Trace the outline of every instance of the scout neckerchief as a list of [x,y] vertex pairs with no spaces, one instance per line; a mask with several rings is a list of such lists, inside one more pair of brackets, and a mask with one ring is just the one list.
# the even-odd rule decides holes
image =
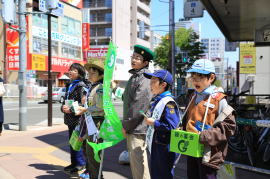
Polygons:
[[67,99],[69,99],[69,96],[72,90],[79,84],[80,80],[76,80],[72,81],[72,82],[69,86],[68,90]]
[[[157,104],[155,105],[154,103],[153,106],[151,108],[152,114],[152,118],[155,120],[160,120],[162,114],[167,103],[171,101],[175,103],[178,109],[178,106],[172,97],[170,92],[169,91],[165,91],[165,92],[159,95],[155,98],[155,100],[159,100]],[[154,128],[153,126],[149,126],[146,135],[146,141],[149,152],[151,153],[152,142],[154,133]],[[179,110],[178,113],[179,115]]]

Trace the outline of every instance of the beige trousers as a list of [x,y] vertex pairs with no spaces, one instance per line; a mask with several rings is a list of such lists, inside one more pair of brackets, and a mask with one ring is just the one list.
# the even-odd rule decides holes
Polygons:
[[147,153],[146,148],[145,135],[141,135],[127,134],[127,147],[129,152],[130,162],[131,171],[132,173],[133,179],[151,179],[149,171]]

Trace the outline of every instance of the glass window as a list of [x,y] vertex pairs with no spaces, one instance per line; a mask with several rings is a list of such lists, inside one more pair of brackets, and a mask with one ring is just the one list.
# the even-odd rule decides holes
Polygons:
[[[33,52],[36,53],[41,54],[48,55],[48,40],[46,39],[41,38],[37,37],[33,37]],[[58,42],[56,41],[52,41],[52,56],[57,56],[58,54]]]
[[65,58],[80,59],[81,57],[81,48],[79,47],[64,43],[62,43],[62,56]]
[[81,35],[81,23],[78,21],[71,18],[64,16],[66,17],[62,18],[62,33],[73,36],[77,36],[80,37]]
[[51,20],[52,31],[54,31],[58,32],[58,19],[56,17],[52,17]]

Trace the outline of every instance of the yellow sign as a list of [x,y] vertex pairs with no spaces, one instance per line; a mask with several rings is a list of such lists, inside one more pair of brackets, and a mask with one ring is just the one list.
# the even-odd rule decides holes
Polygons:
[[34,54],[32,56],[32,70],[45,71],[46,71],[46,57],[42,55],[38,55]]
[[256,72],[256,48],[254,47],[254,43],[242,43],[244,44],[240,44],[240,73],[251,74],[255,74]]

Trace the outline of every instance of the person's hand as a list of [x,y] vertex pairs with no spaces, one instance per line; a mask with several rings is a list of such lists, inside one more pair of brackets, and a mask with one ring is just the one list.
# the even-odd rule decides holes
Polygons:
[[71,113],[69,106],[63,105],[62,109],[64,113]]
[[145,117],[144,119],[147,125],[154,125],[154,119],[153,118],[149,118]]
[[115,89],[117,86],[117,82],[115,81],[111,81],[110,87],[113,89]]
[[84,114],[87,110],[87,109],[81,106],[79,106],[78,111],[75,115],[80,115]]
[[126,134],[127,136],[126,131],[123,127],[122,130],[122,132],[124,137],[126,138]]
[[83,140],[83,137],[79,137],[78,140],[81,142],[83,142],[84,138]]

